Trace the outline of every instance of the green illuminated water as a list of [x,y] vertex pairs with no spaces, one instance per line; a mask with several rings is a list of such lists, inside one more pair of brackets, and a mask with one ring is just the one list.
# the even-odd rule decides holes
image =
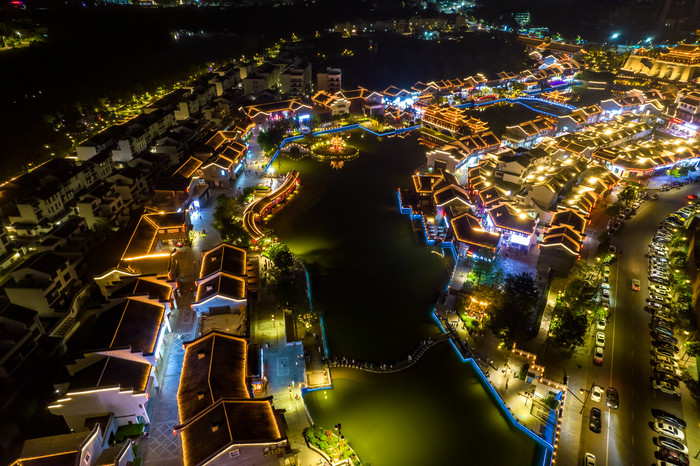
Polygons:
[[[272,225],[278,235],[308,266],[314,302],[323,309],[326,334],[330,354],[378,362],[392,362],[403,358],[424,339],[438,332],[429,315],[439,293],[447,284],[449,271],[447,262],[440,254],[421,243],[420,236],[412,230],[409,219],[398,212],[396,188],[411,184],[410,176],[425,160],[425,149],[417,146],[414,136],[404,139],[394,138],[379,142],[373,137],[355,134],[350,142],[361,150],[361,156],[338,170],[316,161],[280,162],[282,173],[294,167],[300,171],[302,186],[297,196],[275,219]],[[454,464],[531,465],[536,453],[535,443],[523,434],[510,428],[469,368],[461,362],[449,343],[444,343],[426,354],[420,362],[407,371],[391,375],[376,375],[347,370],[333,370],[334,389],[310,393],[305,399],[315,423],[328,427],[342,422],[343,432],[364,462],[374,465],[449,465]]]

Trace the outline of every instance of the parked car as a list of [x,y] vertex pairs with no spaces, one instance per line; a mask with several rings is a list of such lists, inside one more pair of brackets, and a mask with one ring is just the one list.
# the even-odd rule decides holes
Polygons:
[[596,337],[596,345],[604,348],[605,344],[605,336],[604,332],[597,332]]
[[593,454],[589,453],[586,453],[584,457],[583,465],[586,466],[595,466],[596,464],[596,458]]
[[648,300],[658,302],[664,304],[665,304],[669,301],[668,300],[666,297],[660,296],[656,294],[650,294]]
[[656,349],[664,350],[675,353],[678,353],[679,349],[676,345],[671,344],[656,340],[652,340],[652,346]]
[[649,278],[649,281],[653,283],[657,283],[666,286],[668,286],[670,283],[669,279],[663,278],[657,276],[653,276]]
[[602,365],[603,364],[604,356],[604,350],[603,348],[599,346],[595,346],[594,351],[593,360],[594,364],[598,365]]
[[670,358],[665,356],[654,356],[653,360],[655,364],[667,364],[675,368],[678,368],[678,363],[674,358]]
[[597,318],[596,323],[596,327],[598,331],[604,331],[606,328],[606,319],[603,317],[601,316]]
[[610,295],[609,290],[607,289],[603,289],[602,294],[603,297],[609,299]]
[[663,308],[663,305],[659,303],[651,302],[652,303],[648,303],[646,307],[652,310],[659,310]]
[[614,256],[616,254],[617,250],[615,246],[614,245],[610,245],[609,248],[609,253]]
[[[655,379],[652,382],[652,388],[660,391],[663,393],[675,396],[680,396],[681,392],[678,386],[672,384],[666,381]],[[668,435],[674,437],[670,432],[661,431],[657,429],[657,432]],[[680,440],[683,440],[683,437],[680,437]],[[659,424],[664,424],[662,423],[656,423]]]
[[676,426],[682,429],[686,429],[687,425],[684,420],[666,411],[659,409],[652,409],[651,412],[653,417],[657,419],[668,423]]
[[678,342],[676,338],[675,337],[671,337],[665,334],[656,333],[652,333],[652,339],[660,344],[674,345],[675,346]]
[[606,403],[608,408],[613,409],[617,409],[619,406],[619,398],[618,391],[613,387],[608,387],[606,391]]
[[591,392],[590,397],[591,401],[596,402],[600,402],[602,398],[603,390],[603,388],[599,386],[595,385],[594,385]]
[[609,230],[609,234],[612,235],[616,233],[619,229],[621,226],[621,222],[619,221],[615,221],[613,225],[611,226]]
[[658,356],[661,356],[676,360],[678,359],[676,353],[677,352],[671,351],[662,347],[658,347],[654,346],[652,350],[652,353]]
[[668,286],[657,284],[650,284],[649,287],[652,291],[653,290],[659,294],[666,293],[666,294],[670,293],[670,289]]
[[685,454],[680,453],[674,450],[664,449],[666,448],[660,448],[657,453],[657,457],[661,460],[668,461],[673,465],[685,466],[690,464],[688,456]]
[[675,439],[669,437],[663,436],[659,436],[656,440],[657,445],[661,447],[678,451],[682,453],[687,454],[689,450],[687,446]]
[[684,433],[676,427],[670,424],[661,421],[657,421],[653,423],[654,429],[658,432],[667,436],[673,438],[683,441],[685,437]]
[[681,371],[669,364],[659,363],[654,366],[653,371],[660,374],[665,374],[674,377],[681,377]]
[[[595,407],[590,409],[590,413],[589,426],[590,430],[596,433],[600,433],[602,429],[601,410]],[[664,430],[659,432],[666,434]],[[672,437],[674,435],[667,434]],[[659,423],[662,424],[664,423]]]

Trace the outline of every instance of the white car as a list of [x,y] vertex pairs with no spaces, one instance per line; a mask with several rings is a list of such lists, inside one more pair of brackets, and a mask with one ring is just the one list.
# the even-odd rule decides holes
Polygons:
[[596,327],[598,331],[604,331],[606,328],[606,319],[603,317],[599,317],[596,321]]
[[661,373],[666,374],[673,376],[680,377],[682,372],[676,368],[678,366],[673,366],[669,364],[659,363],[654,366],[654,371]]
[[595,385],[594,384],[590,397],[591,401],[596,402],[600,402],[602,397],[603,391],[602,387]]
[[603,289],[602,294],[604,298],[608,298],[609,300],[610,294],[608,289]]
[[650,289],[661,295],[668,294],[670,293],[670,288],[664,285],[655,284],[651,284],[650,283],[649,288]]
[[583,465],[586,466],[595,466],[596,464],[596,458],[593,454],[589,453],[586,453],[584,459]]
[[604,332],[597,332],[596,337],[596,345],[604,348],[605,346],[605,336]]
[[668,302],[668,298],[664,296],[660,296],[656,294],[650,294],[649,298],[647,298],[651,301],[655,301],[660,303],[665,304]]
[[677,439],[682,441],[686,438],[683,432],[677,428],[669,424],[662,422],[658,421],[653,423],[654,430],[660,433],[669,437]]

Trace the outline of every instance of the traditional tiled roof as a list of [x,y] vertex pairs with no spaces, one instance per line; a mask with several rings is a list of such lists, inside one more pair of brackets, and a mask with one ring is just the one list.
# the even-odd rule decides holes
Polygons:
[[496,227],[513,231],[516,231],[528,235],[533,234],[538,223],[537,219],[530,216],[523,212],[519,212],[505,203],[489,210],[488,214],[491,220]]
[[457,240],[474,246],[487,248],[494,252],[500,241],[500,233],[494,232],[488,232],[484,230],[479,221],[473,214],[468,212],[450,220],[453,231]]

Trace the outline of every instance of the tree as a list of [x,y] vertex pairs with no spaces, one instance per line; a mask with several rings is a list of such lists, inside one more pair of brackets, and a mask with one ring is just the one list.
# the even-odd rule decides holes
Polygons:
[[479,259],[474,262],[471,272],[474,274],[477,284],[478,285],[486,278],[492,273],[494,265],[492,261],[482,260],[484,259]]
[[598,289],[599,283],[586,280],[580,278],[576,278],[570,282],[566,289],[565,293],[562,299],[566,304],[570,308],[577,312],[584,312],[596,305],[598,294]]
[[687,354],[692,357],[696,357],[700,356],[700,342],[696,341],[689,341],[685,343],[686,351]]
[[259,133],[258,136],[257,141],[260,146],[265,152],[269,152],[275,150],[281,143],[288,129],[292,128],[293,122],[289,119],[280,119],[268,124],[267,128]]
[[[582,345],[584,342],[584,337],[588,326],[588,322],[586,313],[579,313],[563,304],[558,311],[562,312],[552,321],[552,339],[558,344],[564,347],[570,348]],[[557,309],[555,308],[554,313],[557,314]]]
[[616,201],[626,207],[633,202],[637,195],[637,191],[636,187],[630,186],[626,186],[620,193]]
[[273,243],[265,254],[274,264],[280,271],[284,272],[291,271],[295,264],[295,259],[288,246],[283,243]]
[[494,312],[490,322],[491,330],[508,346],[510,345],[527,332],[532,313],[532,309],[537,302],[539,297],[532,274],[522,273],[517,275],[510,274],[506,275],[503,287],[502,301],[494,304]]
[[236,216],[236,208],[237,204],[235,199],[226,196],[222,194],[217,199],[217,205],[213,217],[213,226],[220,234],[223,242],[229,243],[241,247],[250,247],[250,238],[245,228],[241,219]]

